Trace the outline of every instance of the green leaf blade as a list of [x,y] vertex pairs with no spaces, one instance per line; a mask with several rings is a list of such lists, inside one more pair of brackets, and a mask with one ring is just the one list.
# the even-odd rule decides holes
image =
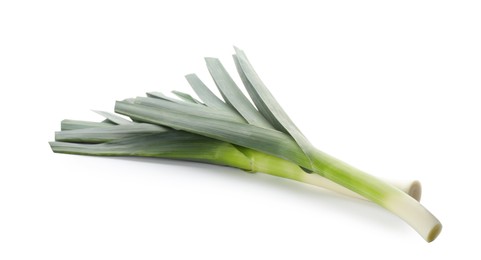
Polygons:
[[[261,114],[269,120],[275,128],[292,136],[309,158],[313,155],[313,146],[301,132],[287,114],[264,84],[250,63],[243,51],[235,47],[236,55],[234,56],[234,60],[239,73],[249,94],[259,110]],[[312,169],[312,165],[308,168]]]
[[182,113],[191,114],[199,117],[212,118],[222,120],[244,123],[246,121],[237,114],[231,115],[230,111],[226,111],[215,109],[209,107],[203,106],[198,106],[194,107],[176,103],[170,102],[164,100],[145,97],[138,97],[134,99],[134,103],[158,109],[162,111],[173,111],[178,113]]
[[169,131],[169,129],[157,125],[142,123],[132,123],[134,124],[120,125],[114,125],[101,127],[91,128],[78,129],[65,131],[55,132],[55,141],[67,142],[90,143],[102,143],[142,134],[146,134],[161,133]]
[[195,104],[204,105],[204,104],[190,95],[186,93],[174,90],[174,91],[171,92],[181,99],[187,102]]
[[214,94],[200,79],[197,75],[193,74],[189,74],[185,76],[185,77],[194,91],[205,104],[210,107],[218,109],[227,111],[229,110],[233,110],[231,106],[228,105]]
[[205,58],[206,63],[209,71],[216,84],[227,103],[236,109],[250,124],[266,128],[272,128],[272,125],[261,115],[247,98],[238,87],[223,66],[219,60],[215,58]]
[[130,121],[112,113],[106,112],[104,111],[94,110],[92,111],[104,117],[110,121],[118,125],[121,125],[132,124],[134,123]]

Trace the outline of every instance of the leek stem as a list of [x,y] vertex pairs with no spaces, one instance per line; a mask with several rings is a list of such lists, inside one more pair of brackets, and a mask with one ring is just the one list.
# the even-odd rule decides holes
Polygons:
[[[257,172],[261,172],[275,176],[289,179],[312,185],[336,192],[350,197],[367,200],[368,199],[332,181],[317,174],[308,174],[297,165],[289,161],[264,153],[243,147],[236,147],[251,160],[251,167],[250,171]],[[416,200],[419,201],[421,196],[421,184],[417,181],[405,181],[403,182],[400,181],[396,182],[388,182]]]
[[361,195],[385,208],[398,216],[406,222],[428,242],[432,241],[440,234],[442,227],[440,221],[417,201],[397,188],[357,169],[339,160],[320,151],[317,151],[316,156],[312,157],[314,165],[314,172],[339,184]]

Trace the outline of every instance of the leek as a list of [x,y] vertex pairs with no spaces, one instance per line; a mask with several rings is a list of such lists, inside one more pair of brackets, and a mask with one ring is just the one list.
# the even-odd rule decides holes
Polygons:
[[195,161],[238,168],[250,172],[261,172],[319,186],[351,196],[363,198],[376,203],[395,214],[412,226],[426,241],[431,242],[437,237],[441,230],[442,226],[438,219],[419,203],[420,193],[420,186],[418,181],[394,185],[367,174],[315,148],[301,132],[288,116],[261,80],[242,50],[235,48],[234,62],[238,73],[253,103],[244,95],[218,59],[206,58],[207,67],[224,100],[217,97],[195,74],[188,74],[186,78],[200,100],[181,92],[173,92],[180,100],[168,97],[158,92],[149,92],[146,97],[138,97],[116,102],[115,113],[130,117],[131,121],[117,115],[104,112],[96,111],[107,119],[102,122],[91,122],[72,120],[62,120],[62,131],[56,132],[55,141],[50,143],[52,150],[59,153],[112,156],[143,156]]

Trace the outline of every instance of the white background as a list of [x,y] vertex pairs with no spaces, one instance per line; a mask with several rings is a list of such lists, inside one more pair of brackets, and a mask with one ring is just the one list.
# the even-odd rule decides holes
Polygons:
[[[455,259],[479,259],[480,208],[481,102],[481,9],[478,1],[105,1],[4,1],[0,3],[1,170],[0,177],[0,259],[348,259],[352,257],[376,259]],[[57,154],[51,152],[48,144],[62,119],[102,120],[89,109],[112,110],[115,100],[142,95],[147,91],[190,91],[183,75],[195,72],[212,87],[203,59],[206,55],[218,57],[230,71],[235,72],[231,58],[233,44],[243,48],[269,88],[309,139],[320,149],[375,175],[393,179],[418,179],[424,184],[423,203],[443,222],[444,228],[437,240],[429,244],[397,217],[370,203],[347,199],[309,186],[261,174],[247,174],[236,169],[164,160],[99,158]]]

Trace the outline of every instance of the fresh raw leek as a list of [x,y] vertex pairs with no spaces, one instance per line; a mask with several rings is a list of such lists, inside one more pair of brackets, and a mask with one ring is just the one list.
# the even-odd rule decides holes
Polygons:
[[410,225],[428,242],[433,241],[441,231],[441,223],[425,208],[419,203],[420,193],[420,186],[418,181],[394,185],[367,174],[315,148],[300,131],[287,115],[261,80],[242,50],[235,48],[234,61],[239,75],[253,103],[244,95],[218,59],[206,58],[207,67],[224,100],[217,97],[194,73],[185,76],[200,100],[186,93],[173,91],[181,99],[174,99],[157,92],[149,92],[146,97],[138,97],[116,102],[115,113],[130,117],[132,121],[111,113],[95,111],[106,118],[103,122],[92,122],[72,120],[62,120],[62,131],[55,133],[55,142],[50,143],[53,152],[88,155],[117,156],[138,156],[166,158],[201,162],[238,168],[250,172],[262,172],[322,187],[348,195],[369,200],[376,203],[397,215]]

